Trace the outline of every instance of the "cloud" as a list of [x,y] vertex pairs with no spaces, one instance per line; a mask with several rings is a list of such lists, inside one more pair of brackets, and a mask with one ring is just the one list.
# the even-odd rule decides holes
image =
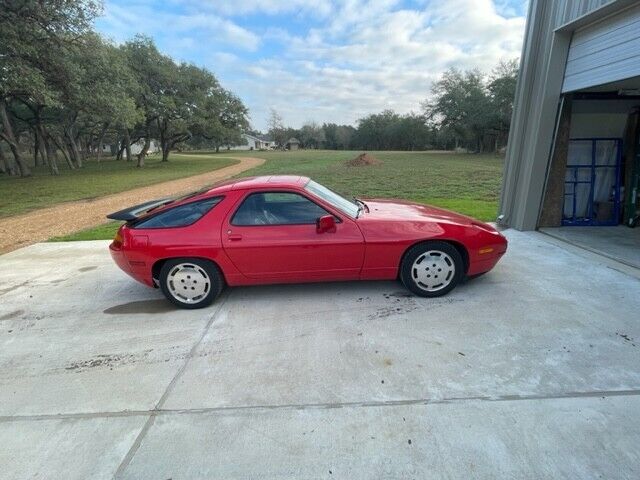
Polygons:
[[491,70],[500,60],[519,57],[524,29],[524,17],[501,15],[492,0],[432,0],[418,9],[402,8],[397,1],[368,2],[363,0],[347,0],[326,25],[311,29],[305,36],[287,36],[288,47],[281,62],[265,61],[258,66],[247,67],[242,87],[260,92],[261,102],[251,107],[255,124],[261,127],[268,112],[264,102],[280,111],[288,123],[297,126],[311,118],[321,122],[353,123],[361,116],[388,108],[403,113],[420,110],[420,104],[430,93],[432,83],[448,68]]
[[200,37],[200,42],[205,41],[209,44],[218,44],[229,45],[254,52],[260,44],[259,36],[226,18],[210,13],[181,12],[157,9],[153,5],[144,3],[127,3],[121,4],[115,1],[110,1],[105,8],[105,15],[98,20],[98,27],[102,32],[116,41],[121,42],[132,37],[135,33],[143,33],[156,37],[161,34],[174,41],[196,36]]
[[265,129],[269,108],[276,108],[291,126],[298,127],[310,119],[320,122],[353,123],[362,116],[390,108],[402,113],[420,110],[420,103],[430,94],[431,86],[447,68],[491,70],[499,61],[519,57],[524,32],[526,0],[318,0],[210,0],[195,2],[188,0],[141,0],[120,4],[123,0],[108,0],[106,17],[98,23],[101,29],[120,41],[140,30],[153,36],[161,48],[176,58],[185,59],[210,68],[220,79],[225,87],[239,94],[250,110],[254,127]]
[[328,15],[332,10],[332,2],[329,0],[316,0],[312,1],[306,0],[206,0],[200,4],[210,9],[226,16],[234,16],[252,14],[259,14],[276,15],[285,13],[304,14],[312,14],[322,16]]

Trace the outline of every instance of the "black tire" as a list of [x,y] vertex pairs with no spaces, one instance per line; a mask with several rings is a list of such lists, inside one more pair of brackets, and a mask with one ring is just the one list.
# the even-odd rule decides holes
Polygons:
[[[161,268],[159,282],[161,291],[169,301],[181,308],[190,309],[196,309],[203,308],[210,305],[220,294],[223,288],[224,284],[223,276],[218,268],[213,262],[198,258],[178,258],[166,261]],[[188,282],[192,281],[194,284],[187,284],[183,288],[191,293],[190,291],[196,288],[204,288],[197,284],[198,280],[207,283],[204,274],[208,277],[209,285],[200,296],[190,301],[185,296],[182,300],[177,294],[172,293],[172,289],[177,292],[177,287],[173,280],[178,278],[177,275],[186,276],[189,272],[190,268],[195,275],[193,280],[189,279],[182,279]],[[177,270],[178,266],[184,266]]]
[[[441,241],[429,241],[411,247],[404,255],[400,269],[400,278],[404,286],[414,294],[424,297],[439,297],[445,295],[455,288],[464,277],[464,262],[458,250],[451,244]],[[424,264],[425,272],[413,270],[414,263],[421,257],[428,253],[436,259],[436,267],[432,267],[433,264]],[[429,281],[436,282],[431,289],[425,289],[426,285],[421,283],[420,279],[416,278],[416,274],[433,275],[434,279]],[[437,277],[442,274],[442,267],[439,272],[440,261],[445,262],[444,269],[447,274],[443,279]],[[422,262],[426,260],[426,255],[417,266],[422,267]],[[438,286],[437,282],[442,282],[442,286]]]

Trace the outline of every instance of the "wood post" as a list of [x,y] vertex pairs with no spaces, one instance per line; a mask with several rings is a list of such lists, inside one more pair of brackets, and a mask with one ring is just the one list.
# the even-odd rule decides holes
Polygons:
[[572,104],[572,95],[565,95],[562,100],[554,143],[552,149],[547,175],[546,187],[543,196],[543,202],[540,215],[538,222],[538,227],[553,227],[561,225],[564,206],[564,190],[567,160],[570,135]]

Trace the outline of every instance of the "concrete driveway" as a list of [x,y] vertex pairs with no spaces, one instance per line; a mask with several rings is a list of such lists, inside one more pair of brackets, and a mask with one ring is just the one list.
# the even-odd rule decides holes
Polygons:
[[176,311],[155,291],[134,283],[112,264],[104,242],[40,244],[0,256],[0,478],[128,479],[355,478],[639,478],[640,470],[640,283],[636,272],[560,244],[540,234],[509,232],[510,251],[494,272],[460,287],[445,298],[433,300],[411,297],[394,282],[257,287],[228,290],[216,305],[202,311]]

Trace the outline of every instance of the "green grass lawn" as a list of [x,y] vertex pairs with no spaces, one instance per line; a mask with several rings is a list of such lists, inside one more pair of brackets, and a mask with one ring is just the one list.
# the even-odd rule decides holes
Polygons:
[[60,164],[60,176],[51,176],[46,167],[35,168],[32,177],[20,178],[0,176],[0,217],[5,217],[64,202],[98,197],[144,186],[203,173],[236,163],[236,161],[222,156],[199,157],[190,155],[172,154],[168,162],[162,163],[160,155],[153,155],[146,159],[144,168],[136,168],[133,162],[119,161],[107,159],[100,162],[88,161],[82,169],[69,170]]
[[[498,156],[418,152],[369,152],[382,161],[382,165],[362,167],[346,167],[345,162],[360,153],[352,151],[310,151],[287,152],[232,152],[231,155],[245,155],[268,159],[266,163],[241,175],[290,174],[307,175],[346,196],[403,198],[447,208],[486,221],[495,221],[504,159]],[[112,238],[120,223],[114,222],[55,240],[87,240]]]
[[112,239],[115,235],[116,231],[123,222],[112,221],[95,227],[70,234],[69,235],[51,238],[49,241],[54,242],[97,240]]
[[267,159],[267,163],[245,174],[280,174],[289,173],[306,175],[346,196],[402,198],[448,208],[486,221],[495,219],[502,175],[503,158],[491,155],[481,155],[417,152],[369,152],[373,156],[382,161],[382,165],[362,167],[347,167],[344,162],[353,158],[360,152],[346,151],[296,151],[292,152],[251,152],[254,156]]

